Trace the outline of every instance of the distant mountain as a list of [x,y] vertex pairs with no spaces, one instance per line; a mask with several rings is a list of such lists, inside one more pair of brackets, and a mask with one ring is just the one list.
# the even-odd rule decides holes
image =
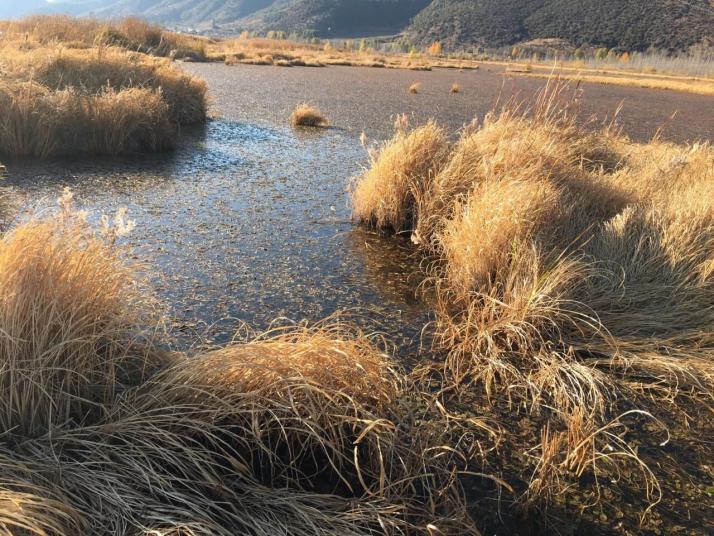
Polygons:
[[415,17],[407,32],[416,42],[427,43],[438,39],[450,46],[473,44],[488,46],[504,46],[531,39],[556,37],[565,39],[575,46],[589,45],[640,51],[652,47],[674,50],[680,50],[707,39],[714,44],[714,2],[710,0],[435,0]]
[[31,11],[56,12],[107,17],[134,15],[171,26],[199,28],[219,28],[225,31],[258,30],[310,31],[321,37],[356,37],[404,33],[414,43],[427,44],[439,39],[449,49],[475,46],[498,47],[541,38],[563,38],[574,46],[601,46],[626,50],[645,50],[651,47],[672,50],[682,50],[700,42],[714,43],[714,0],[54,0],[50,3],[39,0],[0,0],[0,16],[8,17]]
[[106,7],[95,12],[98,16],[113,16],[140,15],[150,20],[168,24],[201,27],[217,25],[237,29],[303,31],[310,30],[323,37],[366,36],[400,32],[408,25],[411,18],[429,4],[431,0],[116,0]]
[[417,15],[408,29],[408,33],[416,41],[424,44],[437,40],[450,47],[472,44],[487,46],[503,46],[530,39],[530,33],[526,28],[525,21],[545,5],[548,0],[433,0],[430,5]]
[[237,21],[234,26],[250,29],[265,30],[305,31],[310,30],[323,37],[344,37],[384,35],[400,33],[409,23],[410,19],[430,4],[429,0],[277,0],[266,8]]
[[116,0],[105,8],[95,11],[98,16],[114,17],[118,16],[139,15],[153,21],[169,24],[178,24],[199,26],[211,23],[220,24],[232,23],[263,8],[275,3],[275,0]]
[[576,45],[590,45],[620,48],[626,50],[644,50],[650,47],[661,49],[681,50],[707,39],[714,46],[714,0],[551,0],[525,20],[526,29],[532,37],[558,37],[566,39]]

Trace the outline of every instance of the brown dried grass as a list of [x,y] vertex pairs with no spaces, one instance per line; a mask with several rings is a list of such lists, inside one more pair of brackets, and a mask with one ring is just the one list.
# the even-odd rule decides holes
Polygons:
[[400,232],[411,228],[417,216],[416,205],[430,179],[438,173],[447,155],[448,144],[446,134],[442,128],[431,122],[409,131],[406,116],[401,116],[396,123],[396,132],[394,138],[384,143],[378,150],[371,153],[370,167],[352,188],[352,201],[355,216],[380,228]]
[[[92,154],[115,154],[139,151],[158,151],[171,147],[177,134],[177,125],[204,122],[207,115],[207,88],[205,83],[171,66],[168,60],[153,58],[140,52],[128,52],[118,47],[105,45],[103,41],[83,49],[68,47],[65,40],[77,37],[69,21],[59,20],[55,29],[51,20],[40,19],[32,38],[21,39],[12,32],[19,30],[25,22],[12,23],[0,41],[0,67],[0,100],[6,111],[0,119],[0,152],[10,155],[24,155],[44,158],[61,155]],[[76,23],[80,29],[89,22]]]
[[[372,226],[407,233],[429,261],[426,293],[437,314],[433,327],[435,349],[446,354],[438,373],[443,390],[497,406],[507,400],[542,420],[540,456],[526,501],[550,500],[566,492],[584,471],[598,475],[603,466],[619,461],[640,469],[645,499],[655,503],[661,494],[653,473],[626,440],[613,441],[608,430],[624,427],[617,415],[626,414],[646,419],[663,411],[662,399],[681,411],[693,404],[704,412],[714,399],[714,371],[708,359],[714,349],[711,280],[713,261],[711,186],[714,182],[714,150],[704,143],[682,148],[656,141],[646,145],[634,145],[610,127],[594,133],[579,126],[572,105],[564,101],[563,87],[549,87],[531,108],[511,105],[464,129],[459,140],[434,167],[434,159],[419,158],[422,168],[407,181],[411,188],[394,188],[394,155],[411,154],[410,132],[398,131],[353,188],[355,215]],[[407,212],[408,217],[377,217]],[[617,475],[616,464],[605,471]],[[598,450],[608,441],[612,450]],[[418,373],[433,374],[427,367]]]
[[290,124],[295,127],[325,128],[329,127],[329,121],[323,113],[317,108],[306,103],[304,103],[297,106],[289,118]]
[[85,95],[72,89],[53,91],[33,82],[8,83],[0,81],[0,104],[6,112],[0,117],[0,153],[16,156],[34,156],[42,158],[63,155],[100,154],[114,154],[143,151],[157,151],[172,147],[176,136],[176,127],[170,120],[169,107],[159,91],[135,88],[116,91],[110,89],[91,95]]
[[[332,321],[316,326],[275,330],[195,357],[157,349],[166,339],[154,306],[137,281],[137,272],[117,240],[133,227],[121,211],[98,232],[87,226],[84,214],[74,211],[70,192],[60,199],[60,215],[31,220],[13,229],[0,243],[0,359],[0,418],[5,432],[0,440],[0,527],[11,533],[60,534],[85,532],[95,534],[260,534],[353,535],[439,531],[445,533],[474,532],[457,477],[471,461],[468,449],[452,441],[430,394],[417,392],[376,339]],[[489,438],[496,433],[484,424],[481,428]]]

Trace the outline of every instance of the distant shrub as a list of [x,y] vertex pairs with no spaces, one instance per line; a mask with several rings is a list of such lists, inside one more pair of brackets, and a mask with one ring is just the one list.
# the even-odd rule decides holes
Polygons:
[[606,60],[608,56],[609,50],[606,48],[598,48],[595,53],[595,58],[598,60]]

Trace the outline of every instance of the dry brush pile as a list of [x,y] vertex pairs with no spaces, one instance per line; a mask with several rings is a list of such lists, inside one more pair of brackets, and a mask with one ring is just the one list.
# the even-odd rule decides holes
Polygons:
[[[442,426],[441,412],[428,394],[418,393],[376,340],[335,322],[275,330],[247,341],[191,356],[172,351],[157,304],[150,299],[139,274],[144,270],[120,244],[120,237],[134,227],[122,210],[96,230],[86,224],[86,215],[73,209],[71,193],[64,193],[58,214],[28,221],[9,231],[0,241],[0,452],[0,532],[11,534],[62,535],[68,534],[343,535],[472,532],[458,476],[476,448],[476,436],[452,437],[456,428]],[[494,432],[482,424],[482,438],[489,441]]]
[[442,389],[442,396],[457,407],[492,413],[506,421],[504,476],[523,492],[519,502],[528,506],[562,505],[578,494],[568,511],[595,503],[608,514],[637,509],[643,513],[669,493],[665,480],[689,481],[695,490],[689,501],[709,502],[701,484],[711,478],[706,468],[713,451],[703,438],[710,436],[714,381],[714,150],[706,143],[678,146],[656,140],[644,145],[632,143],[610,126],[591,130],[577,125],[574,103],[564,100],[564,87],[547,88],[531,110],[512,105],[464,128],[455,142],[434,121],[410,130],[402,119],[393,138],[371,151],[371,165],[351,188],[355,215],[371,227],[408,235],[422,254],[429,277],[424,290],[437,315],[433,327],[433,351],[444,358],[416,372]]
[[[140,151],[158,151],[173,146],[179,125],[205,122],[207,110],[207,89],[205,83],[173,67],[169,61],[101,42],[95,46],[73,42],[69,31],[80,31],[83,23],[66,21],[59,28],[47,29],[40,25],[34,31],[23,36],[8,29],[0,41],[0,146],[0,153],[12,156],[35,156],[43,158],[62,155],[91,154],[116,154]],[[42,19],[46,25],[54,19]]]

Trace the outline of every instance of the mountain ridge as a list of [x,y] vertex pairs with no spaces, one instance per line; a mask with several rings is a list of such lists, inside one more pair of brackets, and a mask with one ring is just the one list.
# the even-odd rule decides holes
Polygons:
[[714,45],[714,0],[542,0],[66,0],[62,3],[47,3],[40,9],[45,12],[67,12],[73,15],[92,15],[100,17],[141,16],[151,21],[176,27],[229,32],[282,30],[287,32],[310,33],[322,38],[361,37],[403,33],[409,41],[422,46],[438,40],[448,49],[480,47],[503,47],[534,39],[563,38],[576,47],[589,46],[641,51],[651,48],[680,52],[702,41]]

